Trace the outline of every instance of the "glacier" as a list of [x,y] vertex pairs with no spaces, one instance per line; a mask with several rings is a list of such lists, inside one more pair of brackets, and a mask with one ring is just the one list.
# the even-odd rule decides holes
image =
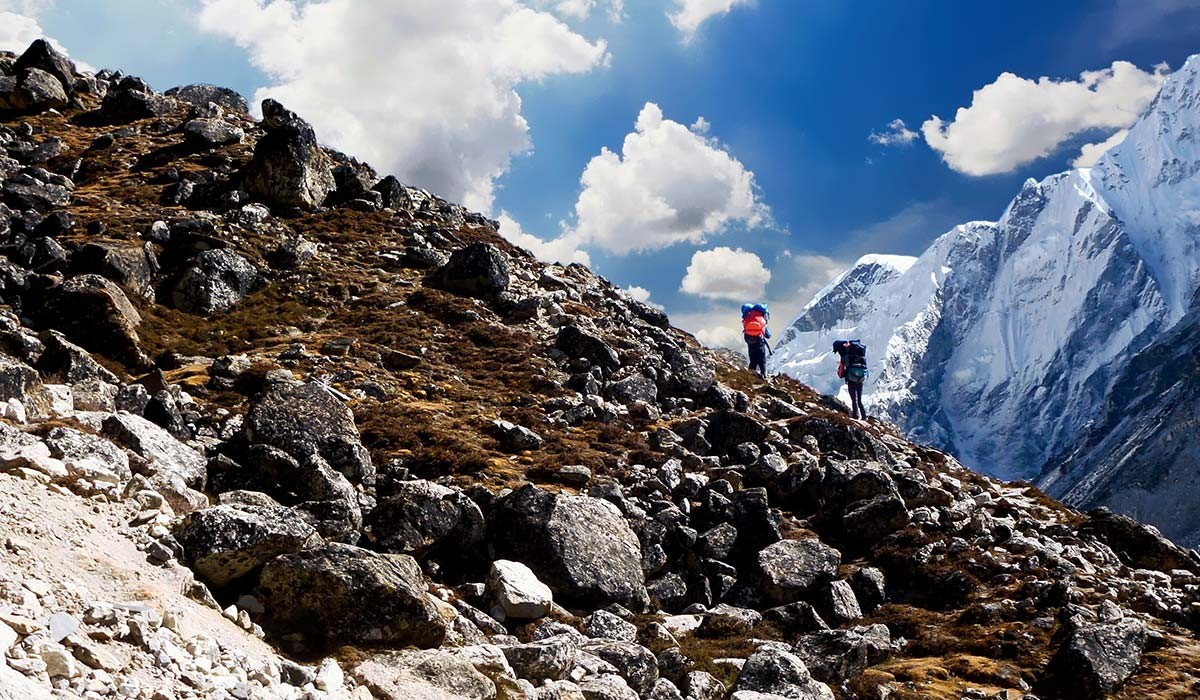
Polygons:
[[[868,345],[871,375],[866,391],[867,410],[892,420],[911,437],[948,450],[976,469],[1009,479],[1038,479],[1048,492],[1082,506],[1107,504],[1152,522],[1167,522],[1181,507],[1163,492],[1135,503],[1118,484],[1127,482],[1130,459],[1113,458],[1135,448],[1113,442],[1122,435],[1146,450],[1154,440],[1180,442],[1181,430],[1169,420],[1130,421],[1126,405],[1152,403],[1155,396],[1137,388],[1158,342],[1199,335],[1185,332],[1200,319],[1200,58],[1193,56],[1164,82],[1159,94],[1122,140],[1092,166],[1026,182],[998,220],[967,222],[943,234],[919,257],[866,255],[821,290],[782,334],[770,366],[828,393],[844,392],[830,348],[836,338],[860,338]],[[1172,451],[1173,485],[1200,482],[1200,444],[1181,462]],[[1198,518],[1176,536],[1190,539],[1200,528]],[[1197,374],[1175,377],[1173,396],[1192,395],[1176,386]],[[1194,411],[1178,410],[1172,414],[1194,418]]]

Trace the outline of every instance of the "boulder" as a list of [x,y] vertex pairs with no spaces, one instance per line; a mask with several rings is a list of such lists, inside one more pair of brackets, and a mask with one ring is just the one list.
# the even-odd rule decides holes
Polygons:
[[585,700],[639,700],[638,693],[630,687],[622,677],[614,675],[601,675],[587,678],[580,685],[580,689]]
[[823,630],[803,635],[796,644],[792,651],[804,661],[814,678],[834,686],[839,686],[863,673],[867,668],[887,661],[893,654],[894,648],[888,628],[880,623],[868,626],[839,630]]
[[162,116],[175,108],[176,104],[173,99],[157,93],[141,78],[129,76],[123,78],[114,86],[110,87],[104,97],[100,110],[102,115],[113,121],[129,121]]
[[261,285],[262,278],[256,267],[245,258],[227,249],[214,249],[201,252],[184,272],[173,290],[172,300],[177,309],[205,316],[227,311],[235,306],[247,295]]
[[[498,556],[525,562],[554,591],[557,599],[566,604],[596,609],[615,602],[641,610],[647,602],[639,541],[618,509],[607,501],[580,495],[553,494],[528,484],[497,501],[488,530],[497,534],[493,543]],[[522,533],[514,538],[511,533]]]
[[780,696],[794,700],[833,700],[834,696],[829,687],[813,678],[805,664],[800,658],[776,645],[768,645],[759,649],[747,659],[733,688],[734,698],[740,692],[746,691]]
[[846,581],[838,580],[821,587],[814,599],[814,603],[822,618],[835,625],[842,625],[862,618],[862,612],[858,601],[850,584]]
[[377,549],[393,553],[410,554],[420,558],[428,556],[451,555],[461,559],[477,554],[477,547],[484,539],[484,518],[478,506],[462,492],[422,480],[393,483],[389,496],[381,500],[367,518],[368,536]]
[[153,299],[155,278],[159,268],[151,243],[139,246],[102,242],[90,242],[75,252],[71,260],[71,270],[73,274],[97,274],[115,282],[131,293],[144,298]]
[[507,619],[539,619],[546,616],[551,610],[553,603],[552,593],[549,587],[537,579],[536,575],[526,566],[519,562],[504,560],[496,560],[492,565],[487,584],[487,589],[495,599]]
[[202,455],[180,442],[164,429],[139,416],[121,412],[108,416],[102,423],[102,434],[145,460],[145,466],[140,469],[148,478],[152,486],[165,496],[177,513],[187,513],[206,504],[207,500],[199,490],[203,489],[206,476],[207,461]]
[[514,671],[519,677],[538,682],[545,680],[563,680],[574,666],[578,649],[577,640],[570,634],[561,634],[525,644],[502,646],[503,653]]
[[63,109],[69,102],[68,94],[54,76],[38,68],[31,68],[23,74],[17,82],[15,88],[7,98],[10,108],[19,112],[37,113],[52,109]]
[[240,143],[244,140],[245,134],[243,130],[220,118],[197,118],[189,121],[183,127],[184,136],[188,142],[202,148],[211,148]]
[[237,92],[227,88],[206,84],[195,84],[168,89],[164,94],[187,104],[203,107],[211,102],[240,115],[248,115],[249,109],[246,99]]
[[756,573],[760,591],[772,604],[781,605],[799,600],[818,583],[833,576],[841,562],[841,556],[838,551],[815,539],[781,540],[761,550],[756,559]]
[[570,357],[584,359],[595,365],[612,372],[620,366],[620,360],[616,352],[602,339],[574,325],[567,325],[560,329],[555,339],[555,347]]
[[222,588],[255,571],[279,555],[298,551],[314,541],[316,532],[301,516],[291,509],[280,506],[222,505],[189,514],[176,529],[176,537],[182,546],[189,565],[205,582],[217,588]]
[[586,618],[584,631],[587,636],[594,639],[603,639],[621,642],[636,642],[638,634],[637,628],[633,623],[629,622],[606,610],[597,610]]
[[121,483],[127,482],[132,476],[128,454],[112,442],[99,436],[63,426],[52,428],[44,440],[52,456],[67,463],[90,459],[96,461],[117,476]]
[[522,452],[540,449],[544,441],[541,436],[529,429],[504,420],[494,420],[493,425],[498,440],[503,450],[511,452]]
[[101,353],[121,362],[135,366],[148,366],[149,362],[138,346],[140,342],[136,329],[143,319],[118,285],[98,275],[84,274],[70,278],[57,289],[48,311],[55,314],[51,324],[64,332],[66,336],[90,351]]
[[359,685],[370,689],[374,697],[383,700],[418,700],[424,698],[454,700],[491,700],[497,697],[496,684],[463,657],[441,650],[422,650],[390,652],[371,656],[356,666],[352,674]]
[[592,641],[583,646],[586,651],[613,665],[633,689],[641,694],[648,693],[659,677],[657,659],[651,651],[634,642],[608,641]]
[[45,39],[38,39],[33,41],[17,60],[12,69],[13,75],[23,75],[32,70],[38,70],[51,76],[59,85],[65,97],[74,93],[76,67],[66,56],[59,52]]
[[1140,663],[1147,639],[1146,624],[1137,619],[1126,619],[1114,622],[1084,623],[1074,620],[1068,625],[1071,631],[1048,667],[1048,673],[1057,687],[1070,690],[1072,696],[1085,700],[1101,700],[1108,697],[1122,686]]
[[658,397],[657,387],[653,380],[641,374],[636,374],[615,382],[610,383],[605,390],[605,396],[611,400],[626,404],[641,402],[647,404],[655,404]]
[[440,645],[446,639],[447,623],[427,593],[420,569],[415,560],[405,555],[380,554],[345,544],[330,543],[319,547],[279,556],[264,566],[260,579],[257,596],[264,606],[270,630],[281,637],[296,635],[308,649],[325,649],[344,644],[383,643],[399,646],[411,645],[426,649]]
[[496,298],[508,288],[510,282],[509,271],[509,263],[506,256],[494,245],[489,243],[477,243],[455,251],[447,263],[432,275],[439,286],[454,293],[481,298]]
[[283,383],[272,386],[255,401],[244,421],[243,432],[248,443],[259,443],[277,448],[301,462],[317,453],[353,482],[370,483],[374,478],[374,470],[369,455],[363,446],[350,409],[321,385],[314,383]]
[[45,376],[52,377],[71,385],[95,381],[107,384],[116,384],[120,381],[113,373],[102,366],[85,350],[71,342],[62,334],[51,330],[41,333],[39,338],[45,347],[36,364],[36,368]]
[[310,210],[321,206],[335,186],[331,160],[319,145],[311,126],[274,100],[267,99],[262,102],[263,119],[262,124],[267,133],[257,143],[252,160],[242,171],[243,183],[246,190],[270,204]]

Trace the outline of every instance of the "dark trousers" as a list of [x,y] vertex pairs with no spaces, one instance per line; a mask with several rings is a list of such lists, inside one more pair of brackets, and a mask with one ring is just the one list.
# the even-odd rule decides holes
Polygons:
[[862,402],[863,383],[846,380],[846,385],[849,391],[852,404],[852,416],[855,418],[861,418],[865,419],[867,415]]
[[754,343],[752,342],[747,344],[749,359],[749,368],[754,371],[765,377],[766,373],[766,365],[765,367],[767,353],[765,343]]

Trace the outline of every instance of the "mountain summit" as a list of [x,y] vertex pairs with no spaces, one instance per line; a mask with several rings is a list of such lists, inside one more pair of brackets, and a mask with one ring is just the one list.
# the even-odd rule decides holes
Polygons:
[[[1194,323],[1200,274],[1200,57],[1194,56],[1165,82],[1158,96],[1124,139],[1091,167],[1026,182],[998,221],[966,223],[943,235],[912,263],[882,265],[878,256],[865,257],[810,302],[783,335],[772,366],[825,391],[837,391],[828,348],[835,337],[861,337],[871,348],[873,378],[868,386],[868,406],[894,420],[908,435],[954,452],[967,464],[1005,478],[1034,478],[1045,472],[1044,485],[1082,505],[1112,504],[1193,543],[1200,541],[1200,523],[1189,518],[1185,527],[1176,518],[1188,496],[1179,486],[1200,479],[1200,461],[1176,461],[1172,478],[1137,487],[1156,492],[1142,501],[1109,487],[1122,467],[1110,465],[1093,478],[1099,462],[1129,449],[1106,439],[1104,453],[1076,451],[1099,417],[1120,415],[1130,391],[1117,388],[1137,382],[1138,354],[1187,334],[1179,326]],[[1139,425],[1138,440],[1177,432],[1170,420]],[[1154,395],[1142,394],[1143,411],[1154,407]],[[1070,476],[1059,467],[1070,454]]]

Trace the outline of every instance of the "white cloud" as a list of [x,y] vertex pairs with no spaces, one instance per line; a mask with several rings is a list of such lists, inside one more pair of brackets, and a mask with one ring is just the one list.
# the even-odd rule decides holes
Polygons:
[[273,84],[256,92],[255,101],[272,96],[311,122],[322,140],[403,179],[479,210],[491,211],[495,179],[508,169],[511,157],[529,151],[531,144],[516,86],[555,75],[583,73],[605,64],[608,58],[605,41],[590,42],[551,14],[528,7],[515,0],[406,0],[402,2],[364,2],[357,0],[203,0],[198,17],[201,28],[228,37],[247,50],[254,65],[271,77]]
[[660,310],[666,310],[663,305],[656,303],[651,300],[651,291],[641,286],[632,285],[621,290],[630,298]]
[[918,134],[907,127],[906,123],[901,119],[897,118],[890,122],[883,132],[872,131],[868,137],[869,141],[882,146],[907,145],[918,138]]
[[953,121],[945,122],[935,115],[921,126],[925,140],[953,170],[972,175],[984,175],[1008,172],[1049,154],[1071,137],[1091,129],[1116,129],[1130,126],[1154,98],[1167,72],[1166,64],[1157,65],[1153,72],[1147,72],[1126,61],[1115,61],[1109,69],[1084,72],[1077,81],[1059,81],[1044,77],[1035,81],[1005,72],[992,83],[974,92],[971,107],[958,109]]
[[1081,149],[1080,154],[1071,164],[1073,168],[1084,168],[1091,167],[1098,161],[1101,156],[1111,148],[1121,143],[1125,138],[1128,133],[1128,129],[1121,129],[1115,133],[1103,142],[1088,144],[1084,145]]
[[614,22],[620,22],[623,16],[624,8],[624,0],[536,0],[536,6],[549,8],[553,12],[561,17],[576,20],[586,20],[597,6],[602,4],[607,6],[609,19]]
[[[53,6],[53,0],[0,0],[0,49],[14,52],[19,54],[25,51],[34,40],[45,37],[54,48],[65,55],[69,54],[65,47],[52,37],[48,37],[38,21],[38,16]],[[85,62],[73,58],[78,71],[94,72],[94,68]]]
[[737,222],[752,227],[766,223],[770,212],[759,200],[753,174],[712,139],[708,139],[677,122],[665,119],[659,106],[647,102],[638,117],[635,131],[626,136],[620,155],[605,148],[591,160],[581,176],[582,190],[575,206],[576,224],[567,234],[581,245],[594,245],[617,254],[658,249],[682,242],[699,243]]
[[771,278],[771,273],[756,254],[737,248],[720,247],[707,251],[697,251],[693,256],[681,284],[680,291],[705,298],[737,301],[752,301],[762,296]]
[[533,253],[542,262],[567,264],[578,263],[589,266],[591,263],[589,254],[575,246],[572,240],[564,236],[550,240],[546,240],[525,231],[521,225],[506,212],[501,212],[498,218],[500,225],[500,232],[506,240]]
[[682,33],[685,40],[689,40],[694,36],[700,25],[713,16],[728,14],[734,6],[749,4],[750,0],[673,0],[677,10],[668,13],[668,17],[673,25]]

